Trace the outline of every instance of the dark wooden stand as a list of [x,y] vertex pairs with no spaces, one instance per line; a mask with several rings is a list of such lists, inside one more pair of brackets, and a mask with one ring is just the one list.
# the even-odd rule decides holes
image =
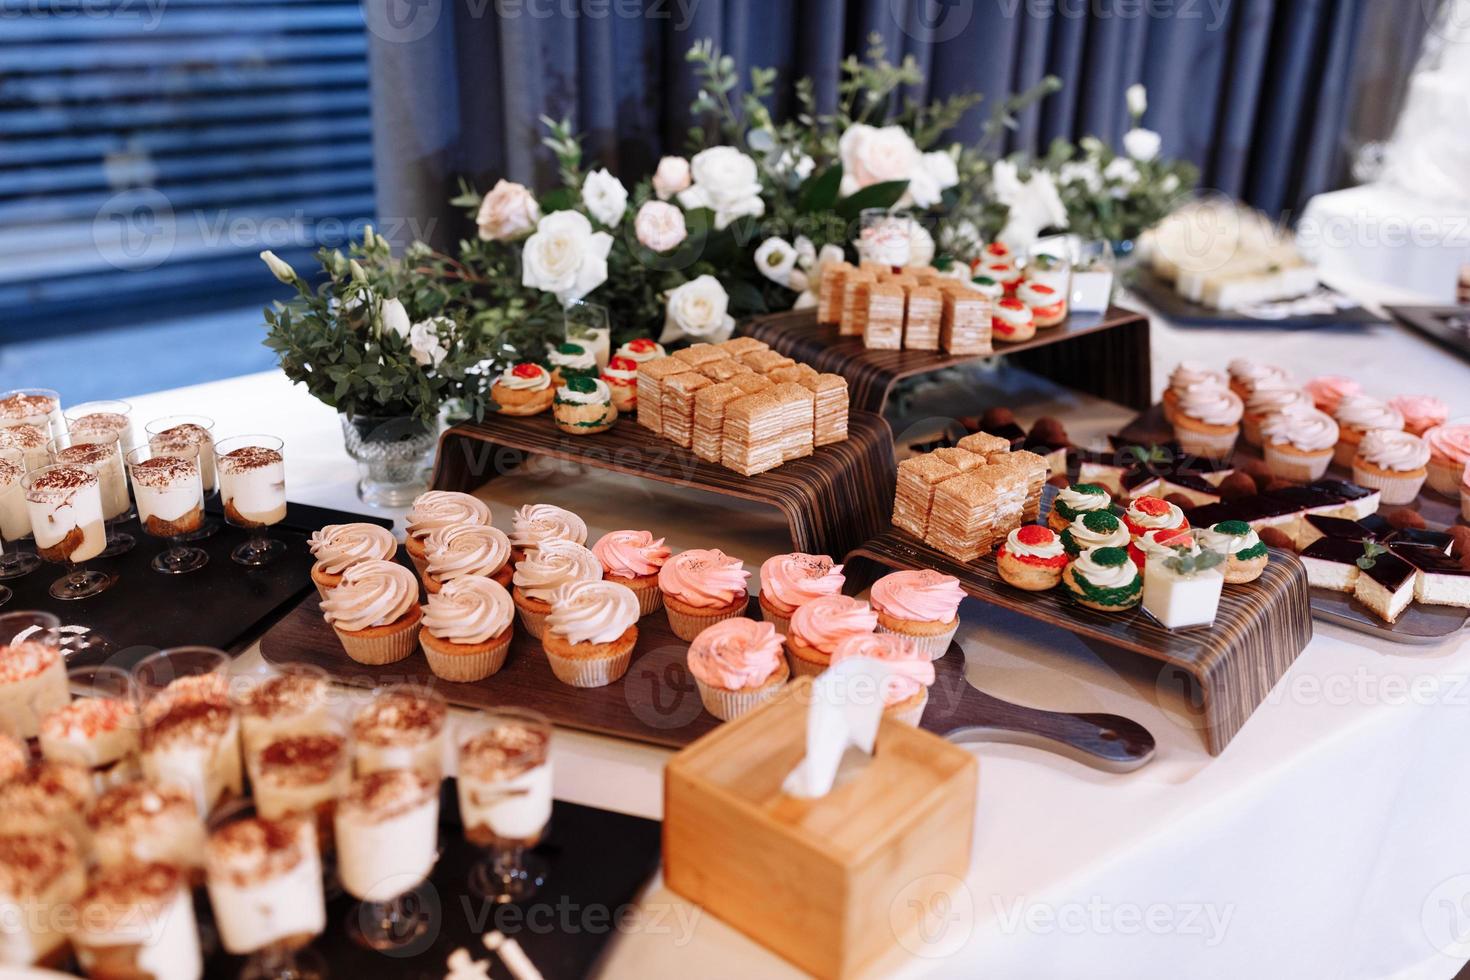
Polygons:
[[[993,356],[1006,355],[1017,366],[1065,386],[1140,410],[1147,407],[1152,396],[1148,319],[1144,315],[1115,305],[1104,314],[1076,314],[1058,327],[1039,330],[1033,339],[1017,343],[998,343]],[[742,324],[738,332],[760,339],[779,352],[822,371],[843,375],[849,383],[850,403],[855,410],[882,413],[894,384],[903,379],[979,360],[976,356],[951,356],[937,351],[869,350],[860,337],[840,337],[835,326],[817,325],[813,310],[801,310],[755,318]]]
[[876,414],[852,412],[847,441],[818,448],[814,454],[749,478],[704,460],[625,418],[604,434],[571,437],[557,429],[549,413],[531,417],[490,416],[480,423],[466,423],[447,430],[441,439],[432,487],[468,492],[520,465],[528,455],[544,456],[771,505],[781,511],[789,527],[794,550],[818,554],[842,555],[887,526],[896,480],[892,435],[886,422]]
[[968,595],[1105,645],[1142,655],[1161,664],[1158,683],[1161,690],[1183,689],[1210,753],[1219,754],[1312,638],[1306,571],[1293,554],[1273,550],[1270,563],[1260,579],[1248,585],[1225,587],[1213,626],[1179,630],[1166,630],[1140,608],[1116,614],[1094,611],[1071,603],[1060,588],[1041,593],[1021,591],[1001,580],[993,556],[965,564],[927,546],[905,532],[891,528],[887,533],[866,542],[846,557],[849,565],[866,560],[887,569],[934,569],[958,578]]

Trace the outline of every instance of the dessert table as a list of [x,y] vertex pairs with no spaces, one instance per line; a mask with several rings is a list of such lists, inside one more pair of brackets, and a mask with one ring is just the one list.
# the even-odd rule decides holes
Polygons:
[[[1122,714],[1146,726],[1158,740],[1157,761],[1129,775],[1106,774],[1034,748],[994,743],[970,746],[980,759],[979,816],[972,828],[974,864],[951,906],[934,910],[935,929],[883,972],[906,976],[1058,976],[1237,977],[1253,971],[1298,977],[1451,977],[1470,956],[1470,838],[1462,828],[1470,803],[1462,756],[1470,740],[1470,644],[1463,633],[1432,647],[1403,647],[1320,623],[1309,646],[1221,756],[1207,754],[1178,676],[1089,646],[1070,634],[967,599],[959,636],[970,681],[988,693],[1042,709]],[[720,547],[755,568],[767,555],[788,549],[784,523],[765,507],[547,458],[497,479],[481,491],[501,524],[516,505],[545,500],[581,513],[594,536],[618,527],[648,527],[675,547]],[[1154,320],[1152,343],[1156,394],[1174,363],[1186,357],[1222,364],[1237,355],[1266,360],[1303,375],[1342,372],[1372,387],[1433,394],[1465,406],[1470,369],[1408,331],[1390,325],[1348,331],[1188,330]],[[269,432],[283,436],[292,501],[362,512],[335,413],[270,372],[131,398],[139,418],[186,411],[215,417],[217,432]],[[643,896],[647,913],[611,943],[602,970],[607,977],[799,975],[789,964],[674,896],[656,878]],[[661,816],[663,749],[561,730],[553,747],[557,798],[654,818]],[[1058,415],[1081,446],[1126,424],[1134,412],[1002,367],[985,378],[1022,418]],[[900,447],[935,431],[973,393],[935,387],[917,393],[893,427]],[[254,646],[236,661],[241,672],[264,669]]]

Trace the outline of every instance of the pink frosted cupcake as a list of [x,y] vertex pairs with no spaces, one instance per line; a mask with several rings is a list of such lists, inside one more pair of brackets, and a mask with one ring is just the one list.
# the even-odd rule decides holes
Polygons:
[[1240,433],[1240,424],[1244,409],[1242,400],[1233,390],[1210,383],[1192,385],[1180,394],[1174,413],[1174,432],[1176,440],[1184,452],[1210,458],[1222,458],[1230,454]]
[[878,632],[898,634],[906,638],[932,660],[940,659],[948,651],[959,626],[958,608],[965,594],[957,578],[931,570],[911,570],[892,573],[879,579],[871,588],[871,601],[878,614]]
[[1425,480],[1430,459],[1430,449],[1421,438],[1400,430],[1379,429],[1367,433],[1359,444],[1353,464],[1353,480],[1359,485],[1380,491],[1382,504],[1402,505],[1414,502]]
[[591,549],[602,565],[604,580],[620,584],[631,589],[639,600],[640,614],[645,616],[663,607],[662,597],[658,584],[659,571],[671,555],[671,550],[664,546],[664,539],[654,539],[649,531],[621,530],[610,532],[599,539]]
[[779,691],[789,678],[790,671],[782,650],[783,636],[769,623],[738,617],[718,622],[703,630],[692,643],[688,652],[688,666],[697,683],[705,709],[722,721],[732,720],[750,711]]
[[1331,417],[1316,409],[1300,409],[1268,417],[1262,424],[1263,448],[1266,465],[1272,474],[1287,480],[1306,481],[1321,479],[1331,461],[1339,438],[1339,427]]
[[1470,465],[1467,465],[1462,476],[1461,484],[1460,488],[1462,517],[1468,523],[1470,523]]
[[516,564],[513,574],[512,599],[523,627],[532,636],[541,640],[555,594],[562,586],[579,581],[601,580],[603,567],[591,550],[569,540],[545,540],[534,552]]
[[1259,447],[1263,442],[1262,425],[1267,417],[1286,411],[1314,407],[1314,402],[1304,391],[1294,388],[1258,388],[1245,400],[1242,421],[1242,437],[1248,444]]
[[425,541],[426,564],[422,577],[427,592],[432,595],[439,592],[448,581],[467,576],[483,576],[494,580],[504,587],[511,586],[513,570],[509,562],[510,544],[505,533],[489,525],[458,525],[434,530]]
[[936,680],[934,665],[927,656],[906,638],[895,634],[874,634],[848,637],[839,644],[831,659],[834,665],[850,659],[861,657],[879,660],[889,665],[892,673],[884,678],[882,689],[885,716],[901,723],[918,726],[928,700],[928,689]]
[[308,544],[315,560],[310,573],[321,597],[325,599],[330,589],[341,583],[343,572],[352,565],[365,560],[391,560],[397,555],[398,543],[391,531],[378,525],[367,523],[352,523],[325,526],[312,534]]
[[1334,416],[1343,398],[1362,395],[1362,386],[1356,381],[1347,377],[1330,375],[1314,378],[1304,385],[1304,389],[1319,410]]
[[337,634],[350,658],[365,665],[383,665],[407,658],[417,646],[422,614],[419,604],[419,583],[411,571],[395,562],[375,560],[355,564],[344,573],[342,581],[321,604],[323,616]]
[[419,638],[432,673],[446,681],[463,683],[477,681],[496,673],[505,663],[513,633],[514,605],[504,586],[491,578],[471,575],[451,579],[436,593],[428,597]]
[[691,643],[705,628],[721,620],[743,616],[748,606],[747,580],[749,576],[739,559],[726,555],[718,549],[693,549],[674,556],[666,561],[659,573],[659,586],[662,593],[667,619],[675,635]]
[[1177,365],[1170,375],[1168,386],[1163,394],[1162,403],[1165,419],[1172,424],[1174,417],[1174,412],[1181,394],[1195,384],[1212,384],[1218,387],[1224,388],[1229,386],[1229,376],[1223,371],[1211,368],[1198,361],[1186,360]]
[[764,562],[760,571],[760,592],[758,597],[764,620],[774,626],[777,632],[784,633],[789,631],[791,616],[805,603],[824,596],[840,594],[845,583],[842,565],[835,565],[829,557],[795,553],[772,556]]
[[1360,442],[1368,432],[1380,429],[1402,431],[1404,427],[1404,417],[1385,402],[1368,396],[1345,396],[1339,404],[1334,416],[1340,428],[1339,440],[1335,450],[1334,460],[1339,466],[1351,467]]
[[489,506],[470,494],[445,491],[429,491],[416,498],[406,518],[407,536],[405,547],[421,577],[427,564],[425,547],[428,534],[439,528],[463,524],[491,525],[491,516]]
[[1445,424],[1448,418],[1449,409],[1445,402],[1435,397],[1418,395],[1402,395],[1390,399],[1388,403],[1390,407],[1398,411],[1404,419],[1405,429],[1416,436],[1421,436],[1430,429]]
[[1431,453],[1428,468],[1428,481],[1431,488],[1452,498],[1459,494],[1464,468],[1470,461],[1470,425],[1457,424],[1436,426],[1425,433],[1424,438]]
[[815,599],[798,608],[791,619],[785,645],[793,674],[797,676],[813,676],[820,673],[830,665],[832,655],[841,640],[855,634],[864,635],[873,633],[878,623],[878,615],[866,601],[842,595],[833,595]]

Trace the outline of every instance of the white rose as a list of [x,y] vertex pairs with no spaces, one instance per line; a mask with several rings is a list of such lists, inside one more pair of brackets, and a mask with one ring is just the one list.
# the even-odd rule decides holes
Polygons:
[[587,217],[575,211],[557,211],[545,216],[538,222],[536,230],[525,242],[522,255],[522,284],[555,294],[563,304],[582,298],[602,284],[608,277],[607,257],[613,244],[612,236],[605,232],[594,232]]
[[691,163],[692,186],[678,194],[679,203],[687,209],[708,208],[714,212],[716,230],[722,230],[737,218],[745,216],[758,217],[765,212],[755,160],[732,147],[722,146],[705,150],[695,156]]
[[676,206],[660,201],[647,201],[642,205],[635,219],[635,229],[637,240],[646,247],[656,252],[666,252],[675,248],[687,238],[687,229],[683,213]]
[[716,278],[706,274],[683,284],[668,294],[665,327],[660,343],[669,343],[686,337],[705,342],[720,342],[728,338],[734,327],[734,319],[728,312],[728,294]]
[[272,273],[279,281],[285,284],[294,284],[297,278],[296,272],[290,265],[270,251],[266,250],[260,253],[260,258],[265,262]]
[[453,329],[453,322],[446,317],[435,317],[413,325],[408,334],[412,358],[420,365],[437,368],[448,354],[448,341]]
[[1135,84],[1128,87],[1126,91],[1126,100],[1128,111],[1135,119],[1143,116],[1147,110],[1148,103],[1146,86],[1140,84]]
[[782,238],[773,236],[762,242],[755,252],[754,261],[759,272],[768,279],[782,286],[788,286],[797,260],[797,254],[794,248]]
[[665,156],[660,160],[652,180],[653,189],[660,200],[665,201],[689,187],[691,182],[690,165],[688,160],[675,156]]
[[1161,137],[1157,132],[1139,127],[1131,129],[1123,135],[1123,143],[1126,153],[1135,160],[1146,162],[1153,160],[1158,156],[1161,148]]
[[604,168],[588,174],[584,181],[582,191],[582,201],[593,218],[607,227],[616,227],[621,221],[626,209],[628,200],[628,191],[620,181]]
[[845,196],[876,183],[899,180],[912,182],[922,169],[922,155],[908,133],[900,125],[877,128],[863,124],[857,124],[848,128],[839,140],[839,154],[844,170],[841,190]]
[[410,318],[403,304],[396,298],[383,299],[379,312],[381,332],[391,332],[401,337],[407,337],[411,330],[411,323]]
[[541,213],[534,196],[525,186],[501,179],[483,199],[477,218],[480,239],[490,241],[502,241],[516,239],[531,231],[540,219]]
[[959,181],[956,159],[949,152],[930,152],[923,155],[923,162],[924,170],[940,191],[956,186]]

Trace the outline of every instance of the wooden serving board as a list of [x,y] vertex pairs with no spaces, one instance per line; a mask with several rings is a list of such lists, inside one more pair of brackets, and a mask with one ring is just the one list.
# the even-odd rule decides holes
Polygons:
[[434,489],[469,492],[521,465],[528,456],[543,456],[771,505],[780,511],[788,523],[794,550],[817,554],[841,555],[886,525],[896,479],[892,433],[880,415],[853,411],[849,417],[849,438],[750,478],[702,459],[625,417],[604,434],[572,436],[557,429],[550,413],[529,417],[492,415],[479,423],[465,423],[447,430],[441,438],[433,480]]
[[741,324],[737,332],[762,340],[779,352],[823,372],[840,374],[847,379],[852,408],[881,414],[895,384],[902,379],[1004,354],[1017,366],[1066,386],[1141,410],[1151,401],[1149,323],[1145,315],[1116,306],[1101,314],[1075,314],[1056,327],[1038,330],[1034,338],[1016,343],[997,342],[993,354],[953,356],[937,351],[868,349],[860,337],[839,335],[836,327],[819,325],[812,310],[792,311],[755,318]]
[[[537,709],[559,726],[674,748],[682,747],[721,724],[703,709],[696,685],[686,666],[688,644],[674,636],[662,611],[642,618],[633,663],[625,676],[607,687],[583,690],[565,685],[553,676],[539,642],[517,626],[508,661],[498,673],[478,683],[458,684],[435,679],[421,654],[385,667],[365,667],[349,659],[332,629],[323,620],[314,594],[263,636],[261,648],[264,659],[276,664],[307,663],[321,667],[340,683],[366,687],[398,682],[430,684],[455,706],[473,709],[510,705]],[[1100,714],[1072,715],[1017,706],[977,691],[964,677],[964,653],[955,645],[936,665],[937,678],[921,723],[925,729],[963,741],[1003,741],[1047,748],[1105,770],[1126,771],[1148,762],[1154,750],[1154,738],[1140,725],[1122,717]],[[759,605],[753,598],[748,616],[760,619]]]
[[861,546],[846,558],[850,567],[855,559],[869,561],[888,569],[933,569],[957,577],[968,595],[1111,647],[1127,650],[1160,663],[1160,684],[1174,687],[1181,678],[1192,682],[1188,689],[1209,752],[1219,754],[1310,640],[1312,629],[1305,569],[1293,554],[1274,550],[1263,576],[1251,585],[1226,585],[1213,625],[1172,631],[1161,626],[1140,607],[1120,613],[1104,613],[1073,604],[1061,588],[1039,593],[1017,589],[1001,580],[993,555],[971,563],[959,562],[895,527]]
[[[1412,603],[1392,625],[1385,622],[1347,594],[1320,588],[1310,588],[1311,613],[1317,619],[1393,642],[1411,645],[1434,645],[1463,630],[1470,619],[1470,609]],[[1427,482],[1412,506],[1432,528],[1443,529],[1461,520],[1460,504],[1429,488]],[[1153,406],[1119,434],[1142,445],[1167,442],[1172,438],[1172,430],[1163,417],[1161,406]],[[1233,453],[1236,460],[1262,460],[1261,451],[1241,440]],[[1329,466],[1328,477],[1351,480],[1351,470],[1333,464]]]

